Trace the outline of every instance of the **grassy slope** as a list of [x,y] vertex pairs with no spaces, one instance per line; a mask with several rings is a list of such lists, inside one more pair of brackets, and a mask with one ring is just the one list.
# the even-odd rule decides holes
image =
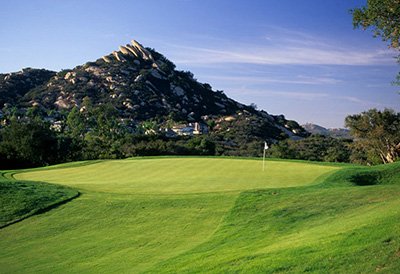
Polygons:
[[[339,273],[370,273],[378,271],[395,274],[400,268],[400,163],[391,165],[367,168],[344,169],[328,177],[324,185],[331,185],[336,181],[342,187],[328,188],[318,186],[301,188],[249,191],[241,194],[234,207],[227,216],[220,228],[208,241],[186,253],[161,263],[149,271],[174,272],[252,272],[296,272]],[[360,182],[354,178],[372,181],[366,174],[378,179],[375,186],[356,187],[350,186]]]
[[50,208],[67,201],[79,195],[78,191],[73,189],[58,185],[54,185],[45,183],[36,183],[21,181],[10,180],[3,176],[5,175],[0,173],[0,228],[18,221],[37,213],[43,212]]
[[[238,272],[292,272],[307,271],[336,273],[341,272],[349,273],[382,271],[390,273],[400,268],[400,230],[398,223],[400,216],[400,163],[375,169],[347,168],[328,176],[336,167],[302,163],[268,162],[269,171],[259,174],[259,161],[215,159],[190,158],[185,161],[174,159],[136,160],[105,162],[80,167],[86,170],[75,181],[73,177],[74,167],[17,174],[17,178],[57,179],[57,183],[79,186],[84,193],[81,197],[48,213],[32,217],[22,222],[0,230],[0,267],[5,272],[19,272],[29,269],[34,272],[58,272],[67,270],[71,272],[185,272]],[[354,185],[359,175],[371,172],[379,185],[359,187]],[[107,167],[111,168],[119,180],[108,174]],[[135,176],[148,176],[139,180],[131,178]],[[179,174],[177,182],[170,177]],[[279,180],[287,180],[280,187]],[[154,174],[151,167],[157,170]]]
[[232,205],[233,200],[231,196],[220,195],[150,196],[143,197],[134,195],[86,193],[80,197],[57,209],[40,216],[34,216],[20,223],[4,229],[0,232],[0,265],[3,272],[10,273],[30,271],[36,273],[60,273],[64,272],[83,273],[100,273],[139,272],[149,268],[155,263],[176,256],[185,251],[193,248],[213,234],[221,219]]
[[385,269],[392,273],[400,268],[400,228],[398,224],[400,216],[399,187],[378,189],[368,188],[361,190],[351,189],[295,191],[279,191],[278,195],[265,191],[248,192],[243,193],[219,230],[209,240],[186,253],[159,264],[149,271],[168,272],[233,272],[237,271],[250,272],[302,272],[315,271],[319,273],[371,273],[378,269]]

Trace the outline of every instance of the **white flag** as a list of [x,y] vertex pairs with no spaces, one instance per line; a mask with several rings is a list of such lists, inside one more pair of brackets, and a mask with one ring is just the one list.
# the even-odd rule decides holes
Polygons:
[[264,147],[264,151],[265,150],[269,149],[269,147],[267,143],[268,142],[263,142],[265,143]]

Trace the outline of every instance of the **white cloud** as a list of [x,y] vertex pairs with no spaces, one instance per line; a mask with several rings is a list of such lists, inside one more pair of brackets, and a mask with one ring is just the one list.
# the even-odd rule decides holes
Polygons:
[[331,96],[334,98],[341,100],[347,101],[358,104],[366,106],[374,106],[376,107],[381,106],[379,107],[383,106],[383,104],[376,102],[372,102],[367,100],[361,99],[357,97],[351,96]]
[[341,49],[318,48],[298,45],[297,47],[289,46],[283,46],[279,48],[274,47],[264,46],[242,45],[244,46],[232,46],[224,50],[201,47],[192,47],[176,46],[177,51],[173,52],[173,58],[177,64],[198,65],[225,63],[238,63],[268,65],[372,65],[393,64],[393,58],[388,52],[376,51],[361,51]]
[[282,91],[263,89],[240,88],[238,89],[230,89],[229,92],[236,95],[253,95],[269,97],[282,97],[290,99],[307,100],[312,100],[324,98],[329,98],[329,93],[303,92]]
[[392,64],[395,53],[388,49],[372,49],[360,48],[350,45],[339,45],[337,41],[328,40],[305,33],[276,27],[271,27],[266,35],[252,41],[232,41],[202,37],[205,39],[188,39],[189,43],[202,46],[196,46],[172,44],[163,44],[168,47],[168,56],[178,64],[193,65],[206,65],[236,63],[270,65],[369,65]]
[[310,92],[284,91],[263,89],[257,89],[249,88],[243,87],[245,88],[231,89],[230,88],[229,92],[235,95],[251,95],[261,97],[270,97],[290,99],[306,101],[321,100],[330,100],[334,105],[338,101],[354,103],[358,105],[373,107],[381,107],[384,105],[377,102],[373,102],[353,96],[343,96],[330,93],[326,92]]
[[308,85],[331,84],[337,84],[343,81],[336,79],[328,77],[311,77],[307,76],[299,75],[290,79],[285,79],[281,77],[277,77],[273,78],[264,76],[228,76],[206,75],[199,75],[200,78],[214,80],[226,81],[233,82],[241,84],[255,84],[253,83],[262,84],[270,83],[287,84],[301,84]]

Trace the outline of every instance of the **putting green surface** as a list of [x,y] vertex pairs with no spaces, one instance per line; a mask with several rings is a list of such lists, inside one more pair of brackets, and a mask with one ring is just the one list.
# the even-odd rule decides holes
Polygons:
[[[29,218],[0,230],[0,273],[178,273],[297,273],[301,272],[328,273],[395,273],[400,267],[400,163],[376,168],[369,168],[287,161],[266,161],[266,170],[262,173],[262,162],[258,160],[215,158],[143,158],[137,159],[75,163],[14,173],[16,179],[37,180],[74,187],[82,193],[79,197],[50,211]],[[380,185],[356,186],[358,178],[372,184],[376,181]]]
[[134,159],[107,161],[81,166],[42,170],[20,173],[13,176],[17,179],[26,180],[38,180],[72,186],[85,190],[89,190],[115,193],[172,194],[242,191],[252,189],[290,187],[314,184],[319,176],[338,169],[338,167],[303,163],[299,162],[267,161],[265,165],[265,171],[262,170],[262,161],[242,159],[192,158],[170,158],[148,159]]

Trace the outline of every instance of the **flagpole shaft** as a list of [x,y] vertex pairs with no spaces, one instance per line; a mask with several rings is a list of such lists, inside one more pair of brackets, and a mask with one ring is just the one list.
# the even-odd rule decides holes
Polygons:
[[263,172],[265,169],[265,159],[266,151],[264,148],[263,155]]

